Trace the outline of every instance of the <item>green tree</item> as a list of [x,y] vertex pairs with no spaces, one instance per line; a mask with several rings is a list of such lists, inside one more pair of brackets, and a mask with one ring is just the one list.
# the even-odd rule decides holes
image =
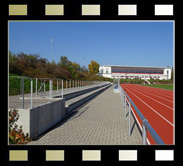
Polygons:
[[67,58],[66,56],[61,56],[60,59],[60,65],[63,66],[70,66],[71,64],[71,63]]
[[73,62],[72,65],[75,70],[80,70],[80,65],[75,62]]
[[99,72],[99,65],[95,60],[94,62],[92,59],[91,64],[88,65],[89,73],[91,74],[95,74]]
[[9,72],[12,73],[20,75],[22,74],[22,71],[19,65],[19,60],[17,56],[10,51],[9,52]]
[[81,69],[81,71],[87,73],[88,71],[89,70],[85,67],[87,66],[82,66]]

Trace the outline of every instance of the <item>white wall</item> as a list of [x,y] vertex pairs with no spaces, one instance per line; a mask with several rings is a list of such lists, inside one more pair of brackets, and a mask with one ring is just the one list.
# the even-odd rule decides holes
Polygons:
[[[106,74],[111,73],[111,67],[103,67],[103,73],[107,73]],[[108,69],[108,73],[107,72]]]
[[110,78],[114,78],[110,75],[112,74],[105,74],[106,73],[102,74],[103,77]]
[[171,69],[164,69],[164,74],[167,80],[167,70],[168,72],[168,79],[171,79]]
[[100,66],[99,69],[99,73],[103,73],[103,66]]
[[65,118],[65,99],[61,99],[59,100],[51,102],[53,103],[48,103],[44,105],[36,107],[37,108],[27,109],[17,109],[20,111],[18,112],[20,116],[17,122],[16,123],[17,125],[21,125],[23,126],[22,128],[24,133],[29,133],[29,136],[32,137],[38,136],[44,132],[48,129],[55,125],[55,124],[59,122],[64,118]]
[[[149,74],[127,74],[127,75],[123,73],[124,74],[117,74],[119,73],[114,74],[114,72],[112,75],[111,71],[111,67],[109,66],[110,67],[105,66],[101,66],[99,67],[99,71],[100,73],[102,69],[103,70],[103,74],[102,72],[101,76],[109,78],[118,78],[120,76],[138,76],[142,78],[140,79],[151,79],[149,78]],[[156,79],[162,79],[160,80],[165,79],[165,80],[167,79],[171,79],[171,70],[170,68],[166,68],[165,67],[164,72],[163,74],[152,74],[150,75],[152,78],[156,77]],[[106,69],[108,69],[108,74],[106,73]],[[168,72],[168,78],[167,75],[167,70]],[[142,77],[143,75],[143,78]]]

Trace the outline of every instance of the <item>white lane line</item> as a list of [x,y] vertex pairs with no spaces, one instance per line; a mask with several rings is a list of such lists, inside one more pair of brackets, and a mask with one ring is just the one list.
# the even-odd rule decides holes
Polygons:
[[[166,100],[173,103],[173,101],[171,100],[166,99],[162,97],[161,97],[158,95],[152,94],[155,92],[150,93],[148,90],[148,92],[140,89],[141,88],[137,88],[136,90],[144,92],[150,94],[159,98],[163,98],[161,99]],[[156,94],[157,94],[157,93],[156,92]]]
[[[159,93],[163,95],[167,96],[168,94],[168,97],[172,97],[173,93],[173,92],[174,91],[170,90],[172,93],[171,94],[167,92],[166,94],[167,89],[163,89],[159,88],[146,86],[140,85],[139,85],[136,87],[143,88],[146,90],[149,90],[151,93],[151,91],[156,92],[159,94]],[[160,93],[160,92],[161,92],[162,93]]]
[[[168,94],[165,94],[165,93],[160,93],[161,92],[153,91],[153,93],[159,94],[163,96],[165,96],[169,98],[173,98],[173,96],[171,95],[170,96]],[[148,92],[151,92],[151,90],[153,90],[153,89],[151,89],[151,90],[149,89],[149,87],[145,89],[148,89]],[[151,86],[150,88],[152,88]],[[162,90],[160,89],[160,91]],[[150,91],[149,90],[150,90]],[[156,92],[157,92],[157,93]]]
[[128,88],[131,89],[149,98],[152,100],[153,100],[158,103],[172,110],[174,110],[174,109],[156,100],[140,92],[139,91],[132,88]]
[[142,102],[151,109],[163,119],[167,122],[174,127],[174,125],[160,114],[146,103],[141,99],[129,90],[126,88],[130,93],[131,93]]

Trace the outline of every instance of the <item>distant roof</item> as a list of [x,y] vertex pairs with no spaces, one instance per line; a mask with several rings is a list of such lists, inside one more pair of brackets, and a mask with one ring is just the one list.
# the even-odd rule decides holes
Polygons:
[[157,67],[153,66],[155,67],[149,66],[130,66],[116,65],[104,65],[102,66],[109,67],[124,67],[131,68],[129,67],[133,68],[131,67],[140,68],[165,68],[172,69],[169,67]]

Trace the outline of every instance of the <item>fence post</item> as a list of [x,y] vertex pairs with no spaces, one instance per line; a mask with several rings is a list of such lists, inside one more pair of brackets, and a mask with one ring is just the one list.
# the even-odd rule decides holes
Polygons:
[[129,99],[129,137],[131,134],[131,102],[130,104],[131,99]]
[[31,78],[31,108],[33,108],[33,98],[32,100],[33,94],[33,78]]
[[22,104],[24,110],[24,76],[22,79],[22,103],[23,105]]
[[67,79],[66,81],[66,92],[67,90]]
[[50,92],[49,97],[49,101],[51,104],[51,94],[52,86],[51,88],[52,81],[53,80],[49,79],[49,88]]
[[62,96],[62,83],[60,79],[60,96]]
[[41,98],[42,96],[42,77],[41,79]]
[[74,92],[74,81],[72,79],[72,86]]
[[58,78],[57,80],[57,95],[58,93]]
[[36,97],[38,95],[37,90],[37,77],[36,80]]
[[147,121],[145,118],[142,122],[142,144],[145,145],[146,145],[146,143],[147,133],[146,128],[144,124],[144,121]]
[[47,80],[44,80],[44,95],[45,93],[45,81]]
[[63,78],[62,80],[62,99],[63,97]]
[[22,98],[22,78],[20,78],[20,95]]
[[71,80],[69,80],[69,84],[70,90],[71,92]]

